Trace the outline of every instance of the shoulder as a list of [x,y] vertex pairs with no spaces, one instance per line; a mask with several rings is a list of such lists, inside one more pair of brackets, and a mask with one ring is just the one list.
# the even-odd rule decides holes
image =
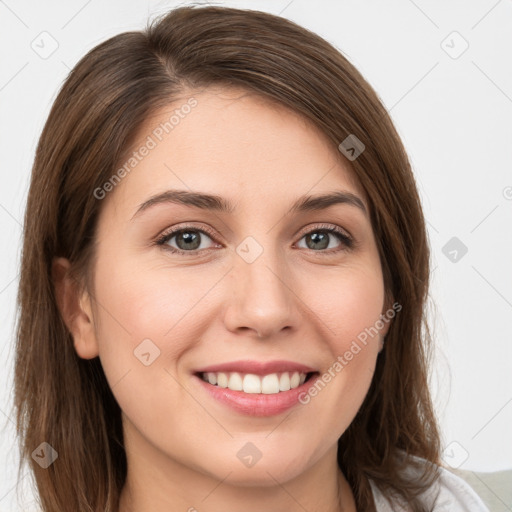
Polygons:
[[439,467],[440,474],[439,485],[439,493],[436,505],[435,511],[452,511],[489,512],[489,510],[478,495],[466,481],[443,467]]
[[[491,512],[476,493],[467,482],[447,469],[440,466],[436,466],[439,477],[431,488],[424,492],[421,496],[422,503],[433,512]],[[370,481],[372,489],[377,512],[406,512],[409,510],[405,506],[395,502],[390,502],[380,491],[374,483]],[[412,467],[408,469],[412,477],[415,471]],[[415,459],[420,461],[423,459]]]

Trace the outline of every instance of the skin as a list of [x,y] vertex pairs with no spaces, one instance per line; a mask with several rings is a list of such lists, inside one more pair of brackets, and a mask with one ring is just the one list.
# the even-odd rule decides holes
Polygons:
[[[380,347],[381,337],[375,336],[311,402],[270,417],[251,417],[235,412],[207,395],[192,373],[202,366],[243,359],[263,361],[282,359],[306,364],[325,372],[366,327],[373,326],[386,309],[382,270],[371,222],[361,209],[340,203],[320,212],[289,213],[290,206],[299,196],[343,190],[357,195],[369,207],[346,159],[311,124],[290,110],[238,89],[209,89],[193,94],[199,103],[103,200],[98,229],[97,259],[93,271],[93,289],[79,296],[67,274],[70,262],[60,257],[53,262],[60,308],[73,337],[76,351],[82,359],[99,356],[107,378],[121,409],[129,471],[120,504],[120,512],[227,511],[356,511],[352,492],[336,461],[337,440],[350,424],[369,389]],[[192,190],[220,195],[236,204],[235,213],[211,212],[172,203],[155,205],[132,218],[140,205],[153,195],[169,189]],[[213,230],[216,240],[202,233],[199,254],[174,254],[151,242],[163,232],[186,222]],[[318,232],[320,223],[339,227],[357,241],[351,251],[332,233],[328,248],[308,248],[306,234]],[[134,148],[139,147],[156,126],[187,101],[191,93],[150,117],[140,130]],[[147,367],[134,356],[134,349],[148,337],[160,349],[160,356]],[[248,235],[254,238],[264,251],[249,265],[235,250]],[[260,460],[248,469],[235,454],[249,441],[263,453]],[[167,245],[184,249],[175,236]]]

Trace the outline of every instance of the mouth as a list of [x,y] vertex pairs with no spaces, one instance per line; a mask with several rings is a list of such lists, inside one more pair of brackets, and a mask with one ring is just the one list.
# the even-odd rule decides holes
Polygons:
[[230,372],[199,372],[195,374],[204,381],[213,386],[234,391],[242,392],[248,394],[263,394],[270,395],[283,393],[297,388],[310,380],[317,372],[295,372],[278,372],[260,375],[250,373]]
[[308,366],[284,361],[277,361],[264,363],[252,361],[239,361],[219,365],[209,366],[193,373],[195,385],[198,385],[207,398],[233,412],[251,416],[273,416],[281,413],[299,404],[301,395],[305,394],[320,376],[320,372]]

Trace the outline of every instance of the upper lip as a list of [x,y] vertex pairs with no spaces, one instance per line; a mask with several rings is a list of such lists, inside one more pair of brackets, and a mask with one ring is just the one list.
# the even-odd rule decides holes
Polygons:
[[295,372],[306,373],[315,372],[315,369],[300,363],[291,361],[279,360],[265,362],[246,360],[242,360],[238,361],[234,361],[212,365],[198,369],[195,373],[220,372],[236,372],[248,374],[248,373],[258,375],[266,375],[274,373],[289,372]]

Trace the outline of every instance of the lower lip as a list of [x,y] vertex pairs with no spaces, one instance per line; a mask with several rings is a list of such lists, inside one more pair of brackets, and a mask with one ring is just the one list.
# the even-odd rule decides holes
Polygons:
[[247,393],[240,391],[236,391],[209,384],[200,377],[196,375],[194,376],[203,388],[210,396],[234,410],[245,415],[256,416],[273,416],[281,413],[291,408],[299,403],[299,398],[302,394],[307,393],[308,389],[313,385],[320,376],[315,373],[308,381],[296,388],[274,394]]

